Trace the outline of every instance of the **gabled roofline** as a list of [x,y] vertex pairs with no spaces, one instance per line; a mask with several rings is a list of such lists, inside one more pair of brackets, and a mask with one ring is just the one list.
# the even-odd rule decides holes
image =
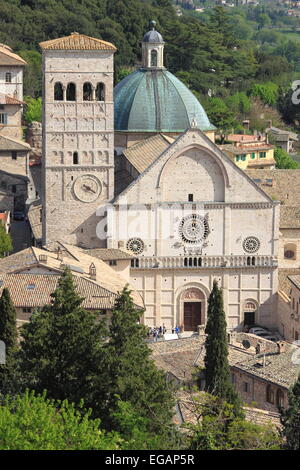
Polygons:
[[138,183],[140,179],[141,179],[152,169],[165,154],[165,153],[170,151],[171,148],[177,144],[179,140],[191,130],[198,132],[210,146],[212,145],[218,155],[224,157],[229,164],[233,167],[250,182],[253,187],[271,202],[273,206],[280,202],[274,201],[268,195],[268,194],[263,191],[246,173],[233,162],[228,155],[224,152],[212,141],[206,135],[201,129],[197,128],[188,128],[180,135],[174,141],[171,145],[165,149],[148,167],[119,194],[111,201],[113,204],[118,202],[134,185]]

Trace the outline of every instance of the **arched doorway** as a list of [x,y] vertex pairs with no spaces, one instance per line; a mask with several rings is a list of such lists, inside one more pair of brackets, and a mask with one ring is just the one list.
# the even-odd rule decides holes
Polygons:
[[182,297],[183,315],[182,314],[183,321],[183,325],[184,331],[197,331],[198,326],[204,324],[205,320],[204,303],[205,297],[202,291],[197,288],[193,287],[189,288],[182,293]]
[[256,315],[257,307],[256,302],[255,302],[252,300],[246,300],[244,303],[244,327],[251,327],[255,324],[256,320]]

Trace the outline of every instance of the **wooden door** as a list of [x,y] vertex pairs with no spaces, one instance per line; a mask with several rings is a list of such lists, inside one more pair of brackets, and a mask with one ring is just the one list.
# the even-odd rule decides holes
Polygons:
[[197,326],[202,324],[201,323],[201,302],[185,302],[184,305],[184,330],[187,331],[197,331]]

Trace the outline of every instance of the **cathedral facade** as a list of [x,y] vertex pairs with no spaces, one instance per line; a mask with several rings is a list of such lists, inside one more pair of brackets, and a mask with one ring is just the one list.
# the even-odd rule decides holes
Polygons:
[[86,249],[100,247],[123,250],[131,253],[130,283],[141,295],[145,303],[144,323],[150,326],[165,325],[168,329],[178,324],[186,331],[196,331],[199,325],[206,325],[208,298],[215,278],[222,287],[228,328],[239,328],[256,323],[271,327],[276,325],[277,259],[279,228],[279,205],[260,188],[214,144],[214,129],[201,105],[187,88],[173,75],[165,69],[163,62],[163,39],[154,26],[145,36],[142,43],[142,67],[125,78],[115,89],[113,101],[113,45],[75,33],[68,37],[42,43],[44,62],[44,155],[43,240],[46,245],[60,239]]

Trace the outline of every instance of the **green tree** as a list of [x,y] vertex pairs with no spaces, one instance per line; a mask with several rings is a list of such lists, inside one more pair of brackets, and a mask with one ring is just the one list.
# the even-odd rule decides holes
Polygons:
[[40,311],[35,313],[31,316],[30,321],[21,328],[22,339],[21,344],[21,368],[26,384],[30,388],[40,392],[46,389],[52,399],[67,399],[77,403],[83,398],[87,407],[95,407],[94,396],[96,391],[95,382],[102,367],[101,355],[102,351],[102,345],[106,331],[102,322],[97,322],[97,314],[86,310],[81,305],[84,299],[78,295],[70,269],[66,268],[58,283],[58,287],[52,295],[52,303],[43,307]]
[[24,96],[28,95],[34,98],[38,98],[42,95],[42,91],[41,87],[42,83],[42,60],[40,52],[33,50],[21,50],[16,53],[21,56],[28,64],[25,68],[24,73],[24,80],[23,84],[24,90]]
[[251,87],[250,94],[253,96],[259,97],[265,104],[273,106],[276,104],[279,97],[279,88],[277,84],[270,82],[266,82],[268,83],[260,84],[255,84]]
[[279,147],[275,149],[274,154],[274,158],[276,162],[276,168],[281,169],[299,169],[299,163],[292,159],[290,155],[285,151],[281,148],[280,149]]
[[205,371],[206,391],[234,405],[234,410],[236,415],[243,415],[240,405],[240,402],[231,382],[228,358],[228,344],[226,326],[226,321],[223,303],[223,296],[216,280],[214,280],[212,291],[208,300],[207,322],[205,331],[206,335],[205,348]]
[[[138,323],[143,312],[134,306],[129,289],[125,287],[116,301],[109,330],[109,342],[104,345],[106,358],[102,366],[107,372],[107,379],[102,378],[99,387],[106,387],[107,400],[101,419],[111,429],[119,430],[119,423],[114,414],[118,409],[118,400],[130,403],[133,409],[140,417],[148,420],[148,432],[165,436],[165,443],[174,431],[172,423],[173,409],[174,404],[172,394],[164,373],[158,370],[150,356],[151,352],[145,341],[147,331],[145,326]],[[109,417],[107,412],[108,408],[110,410]]]
[[116,433],[107,433],[99,428],[100,420],[91,420],[91,410],[85,411],[82,402],[77,408],[66,400],[58,401],[47,399],[45,393],[41,395],[27,391],[22,395],[6,396],[0,404],[0,450],[119,450],[122,441]]
[[42,100],[43,99],[39,98],[36,99],[29,96],[24,97],[25,104],[26,102],[26,107],[24,115],[24,120],[25,120],[27,124],[29,124],[34,121],[42,122]]
[[221,134],[221,143],[223,143],[225,139],[227,134],[229,133],[236,127],[237,123],[233,112],[231,112],[226,104],[222,98],[214,97],[209,99],[205,102],[207,106],[204,105],[209,118],[212,123],[217,127]]
[[15,391],[17,384],[16,360],[17,344],[17,339],[16,312],[9,293],[8,289],[4,287],[0,300],[0,340],[4,342],[5,346],[5,364],[0,364],[0,393],[1,395]]
[[283,427],[282,434],[285,439],[285,448],[289,450],[300,450],[300,374],[298,379],[292,388],[288,391],[288,408],[285,410],[281,409],[281,420]]
[[13,251],[13,248],[11,236],[8,232],[7,234],[6,231],[3,225],[0,225],[0,258],[1,258],[10,253]]

